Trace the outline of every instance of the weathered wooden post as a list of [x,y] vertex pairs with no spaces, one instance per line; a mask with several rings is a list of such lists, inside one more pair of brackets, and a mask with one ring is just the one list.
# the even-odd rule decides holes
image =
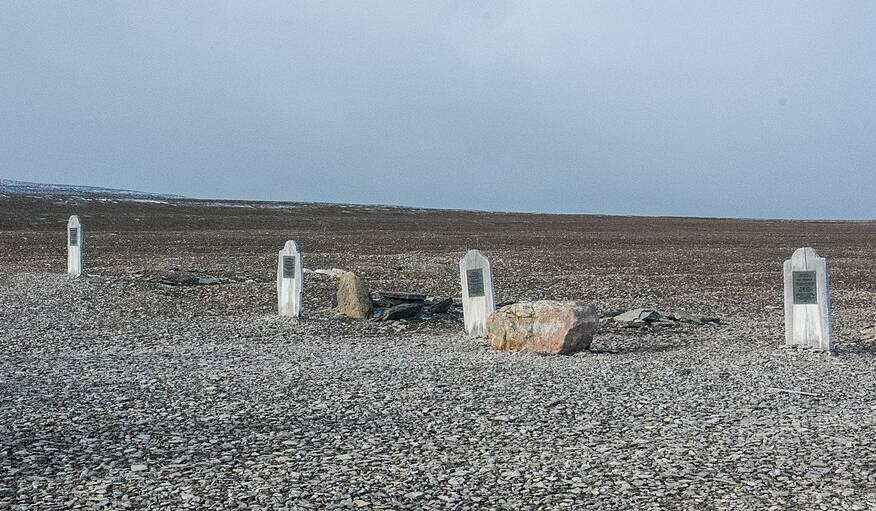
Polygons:
[[81,276],[83,268],[84,233],[80,219],[76,214],[69,217],[67,231],[67,246],[68,250],[67,265],[67,274],[71,276]]
[[279,251],[277,277],[278,309],[279,315],[300,318],[303,287],[303,276],[301,255],[295,242],[290,240],[285,243],[283,250]]
[[813,248],[805,247],[795,251],[791,258],[784,263],[784,303],[786,340],[786,344],[805,346],[821,349],[830,352],[832,348],[832,338],[830,310],[830,294],[828,268],[826,259],[819,256]]
[[482,337],[486,334],[485,326],[487,317],[495,310],[495,300],[491,268],[488,260],[479,250],[471,250],[459,261],[465,329],[470,337]]

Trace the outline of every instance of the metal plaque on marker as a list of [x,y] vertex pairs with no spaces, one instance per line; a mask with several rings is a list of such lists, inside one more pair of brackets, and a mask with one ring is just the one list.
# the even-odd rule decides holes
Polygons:
[[481,297],[485,296],[484,276],[482,267],[478,269],[473,269],[467,270],[467,281],[468,297]]
[[73,227],[69,229],[69,242],[70,246],[79,246],[79,231],[77,227]]
[[283,278],[295,279],[296,261],[296,256],[283,256]]
[[818,304],[817,293],[816,271],[794,271],[792,276],[793,280],[793,304],[798,305]]

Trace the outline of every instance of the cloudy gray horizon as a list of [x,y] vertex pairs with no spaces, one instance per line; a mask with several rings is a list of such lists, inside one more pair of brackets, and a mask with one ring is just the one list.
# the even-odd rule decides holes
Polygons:
[[443,208],[564,213],[781,218],[872,219],[876,180],[876,69],[871,58],[876,48],[876,3],[860,2],[362,2],[8,2],[0,6],[0,178],[89,185],[210,198],[385,204]]

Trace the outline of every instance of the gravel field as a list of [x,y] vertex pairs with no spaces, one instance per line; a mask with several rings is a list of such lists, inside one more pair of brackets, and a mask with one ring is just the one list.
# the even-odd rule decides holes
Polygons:
[[[345,206],[171,201],[165,204],[59,197],[0,197],[0,509],[697,509],[876,509],[876,344],[859,339],[860,330],[876,323],[875,223],[803,222],[497,214]],[[287,239],[298,240],[308,269],[336,267],[356,271],[376,290],[414,291],[436,296],[459,296],[457,260],[470,248],[480,248],[492,261],[498,300],[586,299],[602,310],[652,307],[721,317],[722,324],[658,329],[608,329],[597,335],[591,351],[570,356],[542,357],[492,352],[484,341],[467,339],[453,316],[432,321],[364,322],[337,318],[330,307],[334,284],[328,276],[306,275],[304,319],[299,323],[275,315],[275,256]],[[836,355],[783,347],[782,262],[799,246],[815,246],[831,263]],[[75,212],[85,223],[87,277],[65,277],[65,221]],[[164,286],[158,278],[178,269],[221,279],[219,286]]]

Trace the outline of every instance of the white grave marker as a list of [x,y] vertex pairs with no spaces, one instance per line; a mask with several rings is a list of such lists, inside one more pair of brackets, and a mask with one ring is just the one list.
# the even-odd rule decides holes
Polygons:
[[490,264],[486,257],[477,250],[470,250],[459,262],[462,291],[462,297],[464,313],[464,322],[466,331],[470,337],[483,337],[486,333],[485,329],[486,319],[495,310],[495,301],[492,276]]
[[303,271],[301,255],[295,242],[290,240],[286,242],[283,249],[279,251],[277,277],[278,311],[281,316],[300,317],[303,286]]
[[77,215],[71,215],[68,221],[67,234],[67,246],[68,250],[67,267],[67,274],[73,276],[79,276],[82,274],[84,241],[84,233],[80,219]]
[[827,260],[819,256],[813,248],[806,247],[796,250],[790,259],[784,262],[784,303],[786,338],[786,344],[806,346],[831,351],[832,347],[830,311],[830,296]]

